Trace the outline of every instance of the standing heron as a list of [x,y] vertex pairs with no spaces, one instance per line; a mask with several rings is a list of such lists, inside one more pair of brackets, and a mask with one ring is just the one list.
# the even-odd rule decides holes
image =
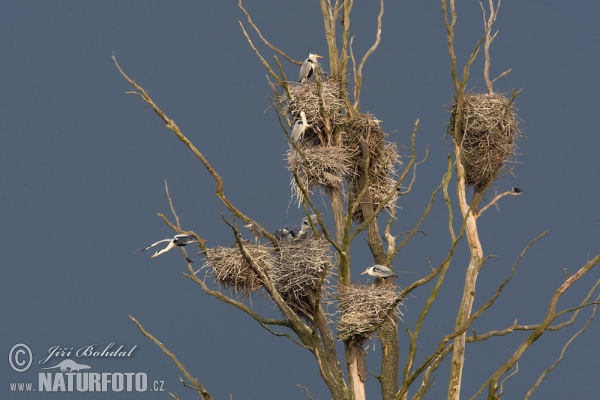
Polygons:
[[252,222],[244,226],[245,227],[249,229],[252,234],[255,238],[255,245],[258,245],[260,240],[263,236],[261,231],[256,225],[254,222]]
[[392,270],[388,267],[381,265],[377,264],[368,268],[363,272],[360,275],[367,274],[374,277],[383,279],[391,277],[397,277],[398,275],[399,274],[395,274],[393,270]]
[[309,53],[308,57],[303,63],[300,70],[299,77],[299,83],[309,83],[314,82],[317,71],[318,62],[317,58],[323,58],[322,56],[313,53]]
[[[156,253],[150,257],[153,258],[172,249],[176,247],[182,247],[187,245],[191,243],[195,243],[199,242],[193,235],[188,235],[178,234],[180,235],[175,235],[172,239],[168,238],[158,241],[144,248],[137,250],[136,253],[142,252],[162,243],[169,242],[166,248],[155,252]],[[205,242],[207,240],[200,239],[200,242]]]
[[296,121],[293,128],[291,138],[292,136],[292,141],[297,144],[299,143],[299,142],[302,138],[308,126],[309,126],[307,122],[306,116],[304,111],[303,110],[300,114],[301,119]]

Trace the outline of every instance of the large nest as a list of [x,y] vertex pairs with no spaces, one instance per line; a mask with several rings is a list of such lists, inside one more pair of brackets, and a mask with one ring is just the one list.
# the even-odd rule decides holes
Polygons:
[[[355,339],[360,337],[367,338],[371,336],[377,327],[390,318],[386,312],[396,299],[397,294],[395,285],[384,285],[374,286],[355,283],[350,285],[340,288],[338,296],[340,314],[341,315],[337,325],[337,336],[339,340],[346,340]],[[394,311],[397,315],[399,311],[397,306]]]
[[[291,172],[296,169],[300,183],[306,190],[311,191],[316,187],[320,187],[337,189],[341,188],[344,181],[353,171],[352,159],[353,155],[347,152],[346,148],[336,147],[317,147],[306,147],[301,150],[302,154],[294,149],[287,152],[288,168]],[[304,198],[303,194],[293,176],[291,181],[292,193],[300,204]]]
[[332,261],[329,243],[322,238],[310,237],[306,239],[295,239],[279,242],[279,254],[274,258],[271,273],[275,288],[290,307],[308,319],[312,319],[315,299],[319,296],[325,296],[325,288],[332,271]]
[[462,147],[462,157],[466,171],[466,183],[477,190],[487,188],[507,161],[514,158],[516,146],[515,141],[520,134],[515,107],[511,100],[502,94],[494,93],[483,93],[479,94],[469,93],[464,96],[462,124],[458,136],[453,134],[457,107],[455,98],[450,109],[451,117],[448,129],[455,142]]
[[[207,249],[205,266],[210,267],[218,283],[227,288],[231,288],[236,292],[242,293],[244,297],[264,286],[263,282],[251,266],[249,261],[244,257],[239,248],[231,248],[217,247]],[[256,266],[268,276],[272,267],[270,250],[263,246],[245,245],[244,248],[246,252],[254,261]]]
[[345,93],[346,89],[339,80],[332,78],[323,76],[321,79],[321,92],[323,100],[324,108],[322,106],[318,90],[317,83],[306,84],[302,84],[291,82],[287,82],[288,92],[284,91],[277,100],[283,105],[284,109],[290,116],[293,122],[300,119],[300,112],[304,111],[309,127],[305,132],[303,141],[306,143],[311,143],[315,145],[329,143],[329,137],[327,139],[325,117],[329,119],[330,124],[340,124],[344,117],[345,100],[346,96]]

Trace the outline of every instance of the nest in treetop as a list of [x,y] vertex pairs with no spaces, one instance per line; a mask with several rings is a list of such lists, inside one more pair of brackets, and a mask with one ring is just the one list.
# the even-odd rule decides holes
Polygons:
[[[295,168],[301,184],[307,191],[311,191],[317,187],[333,188],[337,189],[341,188],[345,178],[351,175],[354,170],[352,162],[353,155],[348,153],[347,149],[340,147],[306,147],[301,150],[303,154],[294,149],[287,151],[288,169],[292,172]],[[304,197],[293,176],[292,175],[291,182],[292,194],[295,196],[300,204]]]
[[[263,282],[251,266],[249,261],[245,258],[238,247],[234,248],[217,247],[207,249],[206,260],[205,267],[210,267],[217,282],[221,285],[227,288],[232,288],[235,292],[239,292],[246,297],[251,293],[264,286]],[[245,245],[244,248],[248,255],[254,260],[256,266],[268,276],[272,268],[270,250],[263,246]]]
[[448,129],[455,143],[462,147],[462,157],[466,171],[466,184],[477,189],[485,189],[493,181],[505,162],[510,162],[515,155],[516,141],[520,134],[515,107],[509,98],[502,94],[494,93],[466,93],[464,99],[462,125],[460,126],[458,135],[454,135],[455,116],[457,107],[455,98],[450,109],[451,117]]
[[317,87],[317,83],[303,84],[292,82],[287,82],[288,91],[283,91],[278,100],[290,117],[292,124],[301,118],[300,114],[303,110],[306,115],[307,122],[309,126],[305,132],[303,142],[315,145],[324,144],[321,139],[328,141],[326,131],[325,115],[329,120],[330,124],[335,125],[341,124],[344,118],[345,100],[346,96],[345,93],[346,89],[339,80],[329,77],[321,76],[321,92],[324,105],[324,110],[321,106],[321,101]]
[[[337,338],[340,340],[348,340],[361,337],[368,338],[374,333],[375,329],[389,318],[386,312],[392,303],[396,300],[397,294],[395,285],[381,285],[377,286],[354,283],[350,285],[339,288],[338,298],[340,317],[337,326]],[[399,313],[397,306],[393,312]]]
[[320,296],[322,304],[325,296],[325,287],[328,283],[332,270],[332,260],[329,241],[313,236],[305,239],[296,239],[279,241],[279,252],[274,256],[271,274],[275,288],[289,306],[306,319],[312,320],[315,300]]

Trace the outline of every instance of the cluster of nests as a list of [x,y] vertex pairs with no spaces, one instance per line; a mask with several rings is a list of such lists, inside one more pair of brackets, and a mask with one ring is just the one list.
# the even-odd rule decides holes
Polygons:
[[300,315],[308,320],[312,319],[315,300],[325,294],[325,287],[329,282],[332,272],[333,263],[329,243],[321,237],[312,236],[305,239],[282,240],[278,242],[277,248],[258,245],[244,245],[244,249],[248,257],[244,256],[238,247],[232,248],[219,247],[207,249],[205,267],[211,270],[217,283],[246,297],[252,293],[266,286],[260,275],[269,280],[286,303]]
[[[277,100],[292,121],[300,119],[300,112],[305,113],[308,126],[298,147],[290,149],[287,154],[288,167],[290,171],[296,171],[300,185],[310,192],[319,188],[338,190],[347,184],[349,195],[355,198],[362,188],[359,178],[364,175],[363,171],[368,170],[368,195],[363,195],[359,201],[372,203],[374,208],[385,202],[384,208],[395,208],[397,197],[396,185],[397,167],[400,163],[400,157],[395,143],[386,141],[387,136],[382,130],[378,121],[372,115],[354,112],[345,102],[347,89],[338,79],[323,76],[319,84],[300,84],[288,82],[285,90]],[[293,197],[300,203],[305,198],[294,176],[291,183]],[[360,207],[353,217],[355,221],[361,222],[363,218]]]
[[448,130],[454,142],[462,148],[462,157],[466,172],[466,184],[478,190],[485,190],[493,181],[506,162],[510,162],[514,159],[516,147],[515,142],[520,135],[515,107],[511,99],[502,94],[494,93],[468,93],[464,95],[462,123],[457,134],[454,133],[457,107],[456,97],[450,107],[451,117]]
[[337,336],[339,340],[348,340],[369,337],[388,320],[393,321],[392,316],[398,316],[399,311],[398,307],[390,308],[396,300],[398,295],[396,286],[384,284],[378,286],[357,284],[353,284],[348,286],[343,287],[338,295],[340,318],[337,325]]
[[[315,305],[317,299],[323,304],[331,303],[327,296],[327,291],[331,291],[332,259],[329,243],[321,237],[312,236],[306,239],[283,240],[278,242],[278,249],[271,247],[246,244],[244,249],[248,257],[244,256],[239,248],[216,247],[207,249],[205,267],[211,271],[217,283],[246,297],[266,286],[260,275],[269,280],[285,302],[302,318],[309,322],[313,320]],[[338,340],[349,340],[359,338],[368,338],[387,321],[399,313],[398,307],[390,308],[397,299],[397,288],[395,284],[366,285],[356,283],[341,288],[337,296],[340,317],[337,324]]]

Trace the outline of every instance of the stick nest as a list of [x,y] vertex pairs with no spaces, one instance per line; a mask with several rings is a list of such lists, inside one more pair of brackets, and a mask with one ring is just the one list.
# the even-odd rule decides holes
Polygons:
[[279,254],[274,258],[271,273],[275,288],[290,307],[309,319],[313,319],[314,302],[317,296],[325,297],[325,287],[329,282],[333,264],[331,255],[329,242],[321,238],[310,237],[306,239],[296,239],[279,242]]
[[[396,183],[395,178],[397,174],[397,166],[402,164],[395,143],[385,141],[387,136],[380,127],[379,123],[372,115],[359,113],[353,116],[351,120],[343,126],[344,132],[343,140],[348,152],[354,156],[353,163],[355,169],[353,177],[359,177],[368,159],[369,181],[369,193],[374,209],[379,206],[388,195],[393,192],[392,196],[385,206],[387,210],[395,207],[398,195],[394,188]],[[360,190],[358,181],[350,179],[350,195],[356,197]],[[353,216],[354,221],[361,223],[364,219],[360,206]],[[366,196],[360,200],[365,203]]]
[[[252,268],[249,261],[244,257],[239,248],[233,248],[217,247],[207,249],[206,261],[205,266],[211,268],[216,281],[224,287],[233,289],[237,293],[242,293],[243,296],[247,297],[253,292],[265,286],[264,283]],[[256,266],[268,276],[272,268],[271,257],[271,252],[264,246],[245,245],[244,248],[247,253],[254,261]]]
[[[304,156],[294,149],[287,151],[288,170],[292,171],[296,169],[300,183],[306,190],[311,191],[319,186],[327,188],[337,189],[341,188],[345,178],[349,177],[354,172],[354,167],[352,163],[353,155],[348,153],[347,149],[340,147],[306,147],[301,150]],[[304,198],[303,194],[293,176],[291,180],[292,195],[296,197],[298,204],[302,202]]]
[[278,98],[278,102],[282,105],[284,110],[291,117],[292,123],[300,118],[300,112],[304,110],[309,127],[304,134],[303,142],[315,145],[324,144],[329,142],[327,138],[326,120],[325,115],[329,120],[331,126],[342,123],[344,116],[346,89],[339,80],[332,78],[321,77],[321,92],[323,100],[324,108],[322,106],[318,90],[317,83],[305,84],[301,84],[293,82],[287,82],[287,87],[288,91],[284,91]]
[[[398,198],[398,193],[395,188],[396,180],[388,175],[383,177],[374,179],[370,184],[368,189],[373,209],[374,211],[381,204],[390,193],[393,194],[383,208],[387,210],[390,210],[396,207],[396,203]],[[364,219],[362,208],[359,206],[353,216],[353,220],[358,223],[362,223]],[[355,184],[350,187],[350,196],[356,198],[357,194],[357,189]],[[366,194],[361,198],[361,203],[366,203]]]
[[462,156],[466,171],[466,183],[478,190],[487,188],[502,168],[505,162],[509,162],[514,159],[516,146],[515,141],[520,136],[515,106],[505,95],[496,93],[469,93],[464,95],[463,116],[459,136],[454,135],[454,129],[457,106],[455,98],[450,109],[451,117],[448,129],[455,143],[462,147]]
[[[339,306],[341,316],[337,325],[337,338],[340,340],[347,340],[359,338],[359,337],[368,338],[374,333],[375,329],[390,317],[385,314],[388,307],[396,300],[397,294],[395,285],[384,285],[376,286],[355,283],[340,288],[338,296]],[[397,306],[393,312],[399,313]]]

